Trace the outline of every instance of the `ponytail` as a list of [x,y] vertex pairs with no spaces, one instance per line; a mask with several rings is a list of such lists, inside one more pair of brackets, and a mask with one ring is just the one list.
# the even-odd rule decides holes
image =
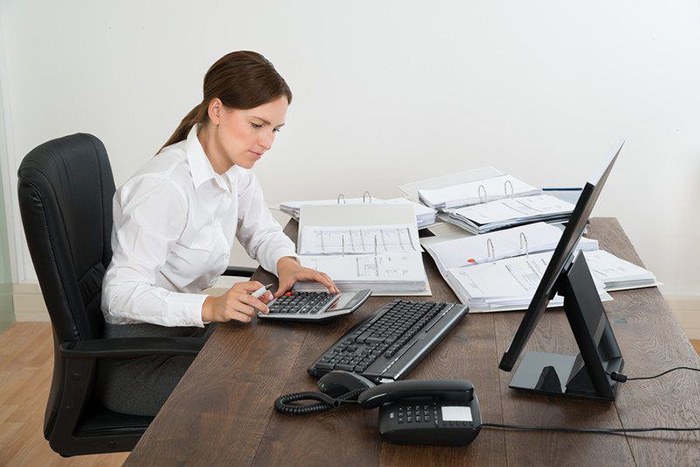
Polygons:
[[162,149],[166,147],[186,139],[193,126],[199,123],[203,123],[208,117],[208,102],[202,102],[191,110],[182,120],[177,128],[168,140],[158,152],[162,151]]

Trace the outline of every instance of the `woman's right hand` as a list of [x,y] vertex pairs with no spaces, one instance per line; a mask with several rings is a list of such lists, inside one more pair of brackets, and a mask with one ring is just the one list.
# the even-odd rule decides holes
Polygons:
[[270,311],[266,305],[273,297],[271,292],[267,291],[259,299],[249,295],[263,286],[262,284],[256,281],[238,282],[220,297],[208,296],[205,300],[202,307],[202,320],[205,322],[226,322],[234,320],[246,323],[250,322],[257,310],[266,313]]

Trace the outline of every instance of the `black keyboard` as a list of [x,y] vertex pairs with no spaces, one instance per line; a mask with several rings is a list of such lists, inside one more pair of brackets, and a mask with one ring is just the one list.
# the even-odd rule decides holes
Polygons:
[[399,380],[406,376],[469,310],[461,304],[426,302],[414,302],[397,300],[389,303],[351,329],[318,359],[307,371],[311,376],[319,377],[333,370],[342,370],[357,373],[377,383]]
[[370,289],[336,294],[325,292],[289,292],[268,303],[269,313],[258,312],[257,316],[262,319],[270,319],[290,321],[322,321],[351,313],[357,309],[372,294]]

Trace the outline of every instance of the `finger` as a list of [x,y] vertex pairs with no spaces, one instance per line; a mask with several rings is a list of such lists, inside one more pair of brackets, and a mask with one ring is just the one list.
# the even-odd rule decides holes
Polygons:
[[279,286],[275,294],[274,293],[274,298],[277,298],[281,296],[285,293],[290,290],[290,289],[294,283],[293,281],[283,281],[285,282],[280,282]]
[[328,274],[321,272],[318,273],[326,280],[326,282],[322,282],[328,289],[331,293],[338,293],[340,292],[338,288]]
[[245,308],[251,307],[264,313],[268,313],[269,309],[266,304],[262,302],[259,298],[254,297],[250,295],[240,295],[240,301],[249,306]]
[[[227,310],[227,317],[231,318],[235,313],[239,313],[247,315],[252,317],[256,311],[254,307],[243,302],[239,301],[238,303],[234,304],[231,308]],[[245,297],[248,295],[242,295]]]
[[335,285],[328,275],[324,273],[316,271],[313,272],[311,279],[323,285],[332,293],[336,293],[337,289]]
[[252,316],[242,313],[236,311],[231,315],[230,320],[238,321],[244,323],[250,323],[252,320]]

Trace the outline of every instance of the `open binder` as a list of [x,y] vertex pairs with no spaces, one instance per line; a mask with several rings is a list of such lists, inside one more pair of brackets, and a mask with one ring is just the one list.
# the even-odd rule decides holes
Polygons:
[[504,173],[492,167],[485,167],[410,183],[398,187],[409,197],[439,210],[438,219],[457,226],[473,234],[480,234],[515,226],[542,221],[553,223],[566,221],[573,210],[574,204],[544,193],[542,189],[530,185],[510,175]]
[[[461,302],[469,306],[471,312],[488,312],[526,309],[547,266],[552,253],[562,234],[562,229],[549,224],[538,223],[485,234],[442,241],[431,239],[422,242],[425,249],[433,258],[442,276],[455,293]],[[601,300],[613,300],[606,292],[634,288],[649,287],[659,285],[652,273],[645,269],[623,260],[600,249],[596,240],[582,237],[575,248],[585,256]],[[562,297],[555,297],[548,306],[562,306]]]
[[[409,204],[384,204],[362,203],[351,204],[303,205],[300,210],[297,251],[301,265],[328,273],[341,291],[351,291],[371,288],[374,295],[431,295],[423,263],[413,206]],[[295,285],[295,291],[320,291],[325,290],[319,283],[301,282]]]

